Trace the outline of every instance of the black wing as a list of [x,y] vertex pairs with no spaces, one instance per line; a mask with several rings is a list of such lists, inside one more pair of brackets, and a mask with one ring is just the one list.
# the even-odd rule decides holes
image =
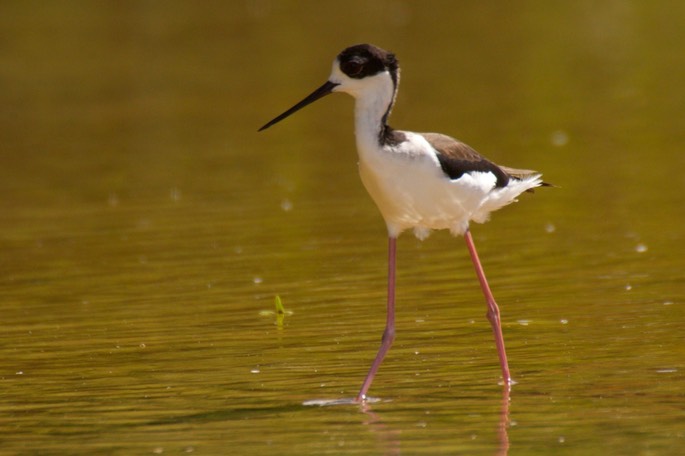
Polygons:
[[468,145],[446,135],[435,133],[422,133],[422,135],[431,145],[437,152],[437,157],[444,173],[451,179],[457,179],[465,173],[476,171],[481,172],[492,172],[496,177],[496,187],[504,187],[509,183],[510,175],[497,165],[482,156]]

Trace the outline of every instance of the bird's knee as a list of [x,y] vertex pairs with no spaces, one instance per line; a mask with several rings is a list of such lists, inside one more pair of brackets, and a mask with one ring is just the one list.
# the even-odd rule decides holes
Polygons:
[[487,311],[486,314],[487,319],[489,320],[491,324],[495,325],[499,323],[500,321],[500,315],[499,310],[497,307],[489,306]]
[[382,342],[385,344],[390,344],[394,341],[395,337],[395,332],[394,328],[388,328],[386,327],[382,337]]

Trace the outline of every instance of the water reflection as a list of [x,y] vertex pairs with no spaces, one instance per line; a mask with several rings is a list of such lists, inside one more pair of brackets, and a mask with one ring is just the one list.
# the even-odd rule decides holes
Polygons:
[[367,426],[376,435],[379,447],[383,449],[382,454],[391,456],[401,454],[401,430],[397,429],[393,429],[391,425],[386,424],[381,417],[381,415],[373,411],[370,403],[365,402],[360,405],[360,410],[370,418],[362,423]]
[[[336,406],[353,406],[369,417],[367,421],[361,422],[372,431],[379,443],[378,447],[383,448],[382,454],[393,455],[400,454],[403,446],[403,431],[406,427],[392,424],[392,420],[384,419],[385,415],[392,415],[391,411],[376,410],[377,406],[383,402],[392,403],[392,401],[384,401],[379,398],[369,398],[359,404],[354,398],[344,398],[327,400],[319,399],[305,401],[302,405],[309,406],[331,407]],[[508,431],[510,424],[510,401],[511,387],[507,385],[502,387],[501,407],[497,415],[496,437],[494,441],[496,448],[493,454],[500,456],[508,455],[510,445]],[[424,426],[427,424],[419,422],[416,426]],[[458,406],[458,400],[454,406]],[[459,445],[457,442],[452,445]],[[484,442],[487,447],[488,442]]]
[[[392,455],[400,454],[402,446],[402,429],[387,423],[384,421],[382,412],[374,411],[373,403],[364,402],[359,406],[362,412],[369,416],[369,420],[364,422],[376,435],[381,447],[384,449],[383,454]],[[506,456],[509,451],[509,442],[508,429],[510,421],[509,415],[510,401],[510,387],[507,386],[502,388],[502,399],[497,426],[496,439],[495,443],[496,449],[492,454],[499,456]],[[489,446],[487,442],[484,445]]]
[[510,418],[509,414],[510,406],[510,396],[511,388],[508,384],[502,387],[502,402],[500,414],[500,419],[498,425],[498,437],[500,445],[498,452],[496,454],[500,456],[504,456],[508,454],[509,448],[509,443],[508,428],[510,424]]

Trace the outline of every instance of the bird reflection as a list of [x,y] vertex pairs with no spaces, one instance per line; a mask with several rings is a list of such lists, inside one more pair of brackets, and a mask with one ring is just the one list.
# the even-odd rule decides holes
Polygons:
[[[359,404],[360,410],[369,417],[363,424],[368,426],[377,435],[378,439],[382,445],[384,455],[397,455],[401,454],[401,430],[397,428],[392,427],[384,421],[380,413],[373,410],[374,406],[377,402],[372,402],[366,401]],[[510,385],[503,385],[501,404],[497,429],[497,449],[494,454],[497,456],[504,456],[508,455],[510,444],[508,434],[508,429],[510,425]],[[351,400],[346,402],[350,404]]]

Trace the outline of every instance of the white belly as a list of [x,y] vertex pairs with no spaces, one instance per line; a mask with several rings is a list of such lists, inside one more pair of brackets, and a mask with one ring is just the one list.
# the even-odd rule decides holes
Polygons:
[[424,239],[434,229],[449,229],[453,235],[462,235],[467,229],[471,220],[480,223],[487,221],[490,213],[514,201],[519,194],[528,189],[540,184],[538,176],[520,181],[512,179],[506,187],[495,189],[496,179],[495,175],[489,172],[466,173],[459,178],[452,180],[443,173],[435,157],[428,154],[404,154],[386,150],[378,150],[360,155],[359,169],[362,182],[381,212],[388,227],[389,235],[395,237],[405,230],[411,228],[419,239]]

